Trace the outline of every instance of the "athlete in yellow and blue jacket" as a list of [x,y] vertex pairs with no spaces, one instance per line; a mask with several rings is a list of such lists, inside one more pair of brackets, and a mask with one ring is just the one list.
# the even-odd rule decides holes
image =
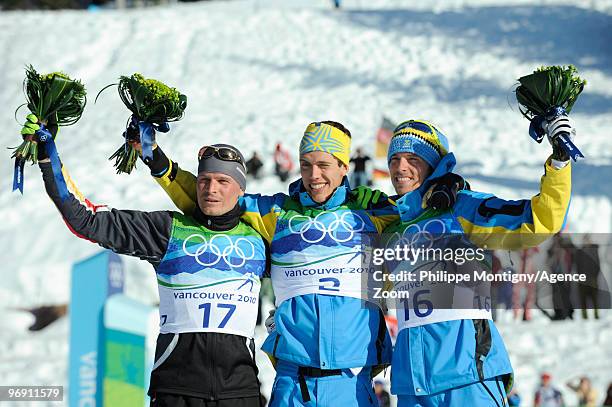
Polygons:
[[[375,217],[351,195],[346,176],[350,153],[350,134],[340,123],[322,122],[308,125],[300,146],[300,163],[302,178],[289,186],[289,193],[269,196],[245,194],[240,203],[244,211],[242,218],[261,234],[270,246],[271,274],[276,299],[275,328],[263,345],[263,349],[275,358],[277,373],[270,406],[305,405],[335,406],[342,405],[376,406],[377,402],[371,386],[372,370],[377,366],[390,365],[392,347],[382,311],[378,305],[364,302],[362,292],[361,244],[368,233],[378,235],[388,223],[398,218],[395,209],[378,211]],[[161,152],[156,148],[151,166],[152,172],[180,209],[187,214],[194,210],[195,178],[166,159],[159,159]]]
[[[396,127],[388,152],[388,161],[393,184],[398,195],[394,198],[401,218],[385,228],[386,235],[413,242],[419,234],[435,240],[449,236],[460,235],[478,247],[514,249],[538,244],[562,229],[570,202],[571,180],[571,168],[568,157],[562,155],[558,146],[545,165],[545,173],[541,180],[540,193],[530,199],[511,201],[500,199],[493,195],[462,189],[454,196],[450,189],[446,198],[456,202],[447,210],[435,210],[424,208],[422,204],[432,183],[452,171],[455,165],[455,156],[450,153],[446,137],[430,123],[410,119]],[[397,394],[400,407],[417,406],[505,406],[506,388],[511,387],[512,367],[502,339],[491,318],[490,297],[482,300],[464,287],[453,286],[453,309],[440,309],[430,301],[436,289],[440,290],[443,285],[424,282],[410,286],[400,282],[395,283],[394,290],[409,291],[410,295],[397,312],[399,331],[394,350],[392,365],[392,393]],[[549,125],[549,137],[553,142],[561,131],[572,133],[572,128],[566,118]],[[469,306],[456,305],[463,299],[468,299]],[[475,307],[472,301],[474,297],[480,299]],[[403,270],[405,263],[391,272]]]
[[[355,243],[353,232],[404,232],[411,227],[435,228],[432,233],[464,233],[476,244],[496,248],[514,248],[536,244],[561,228],[569,205],[571,169],[565,162],[547,160],[540,193],[530,200],[506,201],[490,195],[465,190],[457,193],[455,207],[446,211],[433,211],[425,207],[431,185],[452,171],[455,160],[443,135],[428,124],[413,124],[398,128],[390,148],[389,159],[393,182],[398,194],[396,208],[392,199],[386,204],[371,205],[366,202],[350,203],[345,180],[322,206],[313,202],[301,181],[291,185],[289,195],[278,194],[271,197],[247,196],[244,201],[245,217],[271,244],[273,275],[280,276],[275,283],[275,294],[279,297],[275,331],[270,336],[262,348],[280,359],[302,366],[316,367],[322,370],[384,363],[388,347],[386,333],[382,342],[373,333],[384,331],[379,312],[358,311],[358,289],[333,275],[316,275],[309,288],[316,287],[316,294],[299,292],[305,287],[299,283],[283,281],[294,275],[317,269],[332,270],[349,265],[354,261],[351,250],[338,249]],[[462,405],[466,400],[486,397],[473,405],[495,405],[503,399],[501,384],[497,394],[489,394],[488,388],[495,389],[503,376],[511,374],[512,370],[503,342],[489,316],[482,312],[463,310],[463,314],[443,315],[433,312],[409,323],[403,321],[393,357],[392,391],[399,395],[403,405]],[[173,166],[161,171],[158,180],[179,207],[188,214],[193,203],[194,177]],[[406,154],[423,159],[430,168],[419,175],[405,168]],[[288,299],[286,292],[296,289],[296,295]],[[355,211],[360,204],[366,212]],[[384,344],[382,353],[376,344]],[[339,226],[346,228],[332,233]],[[282,380],[275,383],[282,388]],[[348,331],[350,340],[344,340]]]

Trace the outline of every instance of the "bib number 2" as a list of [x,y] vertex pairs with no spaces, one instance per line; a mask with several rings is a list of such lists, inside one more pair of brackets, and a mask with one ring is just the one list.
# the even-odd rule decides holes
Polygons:
[[326,278],[321,278],[319,279],[320,287],[319,285],[319,290],[324,291],[339,292],[340,291],[339,286],[340,288],[340,280],[339,280],[335,278],[328,277]]

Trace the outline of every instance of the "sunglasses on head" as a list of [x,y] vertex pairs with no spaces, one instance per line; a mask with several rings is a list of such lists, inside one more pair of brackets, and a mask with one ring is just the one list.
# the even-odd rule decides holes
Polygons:
[[397,127],[395,131],[399,131],[404,129],[409,128],[421,131],[430,134],[435,135],[439,134],[436,128],[430,124],[426,122],[413,120],[409,120],[409,121],[402,123]]
[[228,147],[203,146],[200,150],[198,154],[198,160],[207,159],[214,156],[224,161],[234,161],[240,163],[243,167],[245,165],[240,155],[236,150]]

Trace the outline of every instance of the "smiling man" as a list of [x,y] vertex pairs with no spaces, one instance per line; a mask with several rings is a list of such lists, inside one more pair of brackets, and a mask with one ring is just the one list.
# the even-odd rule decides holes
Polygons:
[[313,151],[303,154],[300,158],[300,171],[305,189],[314,201],[321,203],[326,201],[332,194],[337,186],[339,186],[347,172],[346,166],[336,158],[327,153],[320,151]]
[[392,156],[389,165],[390,174],[392,183],[395,190],[398,195],[402,195],[418,188],[432,171],[431,167],[426,161],[422,159],[414,153],[397,153]]
[[[378,405],[370,383],[374,366],[390,364],[391,344],[379,304],[364,305],[360,276],[349,271],[360,267],[362,234],[378,233],[385,223],[397,217],[371,216],[352,199],[346,176],[348,169],[351,139],[350,133],[341,123],[325,121],[312,123],[308,126],[300,143],[300,179],[289,186],[289,194],[266,196],[245,194],[240,203],[244,210],[243,219],[254,227],[270,244],[272,282],[276,299],[275,328],[261,347],[276,359],[276,375],[270,406],[342,405],[363,406]],[[158,147],[150,164],[153,174],[159,174],[158,181],[182,210],[188,213],[194,210],[193,178],[167,159]],[[330,275],[318,272],[326,269],[338,271]]]
[[[553,147],[553,155],[545,162],[545,173],[541,180],[540,193],[530,199],[511,201],[498,198],[491,194],[475,192],[461,187],[447,190],[460,192],[446,198],[456,203],[444,211],[423,207],[432,184],[452,171],[455,165],[454,155],[450,153],[448,140],[440,130],[430,123],[418,120],[407,120],[396,128],[388,150],[388,161],[392,182],[398,195],[393,198],[399,210],[400,218],[385,229],[391,247],[402,242],[414,242],[420,233],[428,233],[437,248],[446,249],[453,236],[466,238],[469,243],[481,247],[512,249],[536,245],[561,230],[569,205],[571,186],[571,169],[568,156],[559,148],[557,137],[563,133],[574,134],[575,130],[566,116],[545,125],[545,130]],[[492,320],[485,293],[481,306],[473,306],[478,293],[458,286],[451,287],[451,294],[434,295],[449,286],[425,281],[410,289],[408,297],[416,302],[405,302],[397,312],[399,332],[394,349],[392,367],[392,393],[398,394],[398,406],[457,407],[467,406],[498,407],[506,405],[506,391],[511,387],[512,367],[502,339]],[[397,262],[389,271],[398,273],[421,268],[421,263]],[[470,306],[455,305],[451,310],[436,303],[440,298],[458,301],[465,299]],[[397,291],[405,291],[407,286],[400,281],[394,286]],[[458,177],[456,183],[464,183]]]
[[[270,196],[245,194],[241,201],[244,212],[243,219],[253,226],[270,243],[271,275],[276,300],[275,327],[261,348],[275,358],[277,373],[270,402],[271,406],[374,406],[378,403],[372,389],[371,378],[377,367],[386,365],[390,362],[391,343],[379,302],[365,302],[360,277],[362,245],[366,233],[378,234],[392,221],[398,219],[397,210],[392,206],[375,212],[363,209],[358,194],[352,194],[346,176],[350,159],[351,134],[342,124],[331,121],[309,123],[300,142],[300,179],[289,185],[289,193]],[[187,214],[194,210],[194,177],[180,169],[157,148],[150,166],[153,174],[178,207]]]

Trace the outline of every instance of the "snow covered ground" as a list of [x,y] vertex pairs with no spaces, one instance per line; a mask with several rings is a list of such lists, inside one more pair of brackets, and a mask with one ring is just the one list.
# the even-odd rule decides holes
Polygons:
[[[81,121],[58,135],[58,149],[74,180],[91,201],[119,208],[172,209],[172,204],[142,167],[129,176],[116,174],[107,158],[119,146],[127,112],[112,89],[105,92],[94,105],[95,93],[122,75],[138,71],[177,87],[190,98],[185,118],[159,139],[167,154],[187,169],[195,170],[199,146],[220,141],[234,143],[248,156],[254,149],[267,156],[279,140],[294,152],[305,127],[310,121],[330,119],[344,123],[353,133],[354,145],[373,149],[373,137],[383,114],[397,121],[409,118],[429,119],[446,132],[459,162],[459,170],[477,190],[489,191],[511,200],[535,195],[549,146],[536,144],[527,137],[527,122],[517,110],[512,89],[517,78],[544,64],[575,64],[589,83],[572,114],[579,132],[577,142],[587,159],[574,166],[572,207],[569,216],[569,231],[609,233],[612,229],[612,151],[608,144],[612,115],[612,3],[604,0],[436,0],[416,2],[394,0],[345,1],[341,11],[332,10],[328,1],[247,1],[189,3],[142,10],[114,11],[0,12],[0,100],[4,147],[18,145],[20,125],[13,118],[14,109],[24,101],[21,85],[27,63],[41,71],[62,70],[83,80],[89,91],[89,103]],[[98,252],[99,247],[73,237],[45,196],[37,167],[26,167],[25,196],[11,192],[13,163],[6,157],[1,161],[0,208],[0,264],[4,264],[0,296],[4,327],[0,332],[0,384],[66,384],[68,323],[65,319],[36,334],[26,332],[30,317],[12,309],[69,301],[69,273],[72,263]],[[551,323],[541,318],[529,324],[501,322],[500,326],[516,367],[517,387],[529,402],[541,369],[549,369],[559,384],[575,375],[590,374],[601,396],[612,376],[612,317],[608,310],[601,321]],[[151,304],[158,298],[151,267],[137,260],[125,259],[128,271],[127,294]],[[249,184],[248,192],[270,193],[287,189],[271,176]],[[262,380],[269,391],[273,373],[262,357]],[[264,169],[270,174],[273,166],[268,160]],[[391,193],[388,184],[377,185]],[[24,109],[16,116],[21,123]]]

